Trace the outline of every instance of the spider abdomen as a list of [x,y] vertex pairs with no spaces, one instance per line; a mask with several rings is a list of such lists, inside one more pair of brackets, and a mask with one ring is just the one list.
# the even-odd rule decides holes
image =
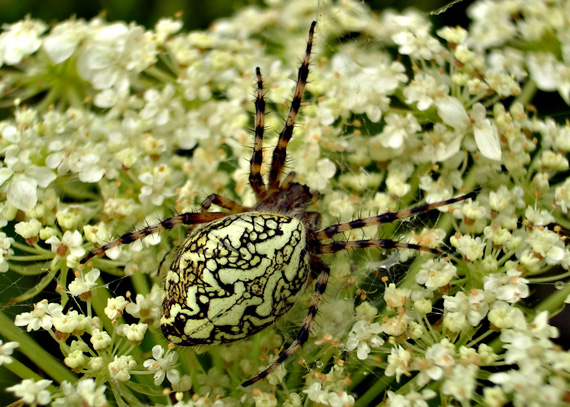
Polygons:
[[269,325],[292,307],[305,286],[309,272],[309,258],[305,226],[296,218],[277,214],[248,212],[222,218],[212,222],[193,232],[180,248],[166,277],[162,310],[161,327],[166,338],[172,342],[181,345],[217,344],[235,341],[252,335]]

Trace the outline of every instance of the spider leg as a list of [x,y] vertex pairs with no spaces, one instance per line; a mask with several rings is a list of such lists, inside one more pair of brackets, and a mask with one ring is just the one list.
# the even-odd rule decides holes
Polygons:
[[383,223],[389,223],[402,218],[409,217],[418,213],[427,212],[440,207],[456,203],[476,196],[478,192],[474,191],[467,194],[454,198],[442,201],[424,205],[392,213],[386,213],[366,218],[358,219],[329,226],[316,232],[315,236],[317,240],[327,240],[340,233],[355,229],[359,229],[364,227],[380,225]]
[[319,304],[326,289],[330,273],[330,268],[324,264],[321,260],[315,257],[311,257],[311,269],[320,273],[317,280],[308,313],[304,320],[302,325],[297,335],[297,339],[292,343],[286,351],[279,356],[279,358],[268,367],[253,378],[242,383],[242,387],[247,387],[266,377],[301,347],[306,342],[308,338],[317,313]]
[[341,241],[320,244],[316,249],[316,254],[330,254],[345,250],[349,250],[371,248],[378,248],[393,249],[397,248],[404,249],[409,249],[428,252],[438,255],[443,255],[444,253],[439,250],[431,248],[426,246],[402,242],[386,239],[371,239],[369,240]]
[[287,189],[287,188],[294,180],[296,176],[296,173],[294,172],[290,172],[283,181],[280,186],[280,189],[283,190]]
[[265,106],[266,106],[263,93],[263,83],[260,68],[256,67],[257,85],[257,96],[255,102],[255,127],[254,132],[255,136],[254,145],[250,166],[249,182],[256,196],[257,201],[262,200],[266,195],[267,191],[261,173],[261,167],[263,160],[262,152],[264,131],[265,129]]
[[279,183],[283,168],[286,161],[287,151],[286,151],[288,143],[292,137],[296,118],[298,114],[308,77],[309,73],[309,63],[312,46],[314,30],[316,25],[316,20],[311,25],[304,59],[298,71],[298,76],[294,93],[290,108],[284,127],[279,136],[278,142],[273,152],[272,162],[270,170],[268,187],[270,191],[279,189]]
[[128,233],[100,247],[95,249],[86,255],[79,263],[83,264],[94,257],[101,257],[107,250],[120,245],[129,244],[139,239],[142,239],[149,235],[173,228],[180,225],[188,225],[204,223],[208,223],[227,216],[230,214],[217,212],[211,212],[209,213],[186,213],[167,218],[158,224]]
[[225,209],[229,210],[233,213],[247,212],[249,209],[242,206],[242,205],[235,201],[217,194],[211,194],[202,202],[201,206],[202,214],[208,211],[212,204],[216,205]]

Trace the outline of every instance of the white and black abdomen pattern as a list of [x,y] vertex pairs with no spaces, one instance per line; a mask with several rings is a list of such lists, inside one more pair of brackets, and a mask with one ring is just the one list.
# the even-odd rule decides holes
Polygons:
[[297,219],[282,215],[250,212],[226,217],[210,223],[192,233],[184,243],[177,254],[166,277],[162,309],[161,328],[166,338],[172,342],[181,345],[217,344],[231,342],[250,336],[268,326],[291,308],[304,288],[309,272],[307,239],[304,225]]

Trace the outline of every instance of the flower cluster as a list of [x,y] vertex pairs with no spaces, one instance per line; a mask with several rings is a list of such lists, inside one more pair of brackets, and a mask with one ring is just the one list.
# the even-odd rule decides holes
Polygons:
[[[8,108],[0,122],[0,277],[15,295],[4,302],[28,304],[0,312],[0,364],[23,380],[5,389],[23,404],[63,406],[152,405],[190,406],[287,405],[346,406],[384,401],[389,406],[447,404],[502,406],[560,405],[566,400],[570,374],[570,352],[557,344],[558,330],[548,322],[570,299],[570,254],[564,232],[570,229],[569,124],[541,115],[541,107],[532,105],[536,92],[552,92],[566,108],[570,100],[570,9],[560,1],[477,0],[468,8],[471,26],[434,28],[428,18],[416,11],[372,13],[362,1],[321,2],[267,0],[264,7],[248,7],[200,32],[184,33],[179,19],[163,19],[152,29],[122,22],[72,19],[51,26],[30,18],[4,27],[0,37],[0,98]],[[256,200],[247,183],[254,107],[251,103],[256,66],[260,66],[267,92],[267,127],[280,130],[311,20],[318,15],[307,96],[287,154],[299,181],[322,194],[316,210],[323,215],[323,224],[402,209],[423,200],[429,204],[481,188],[476,198],[440,209],[436,221],[409,235],[401,223],[345,233],[342,238],[356,240],[384,236],[447,251],[448,257],[403,250],[386,259],[375,250],[358,257],[345,253],[324,258],[333,273],[311,339],[298,354],[252,389],[235,389],[272,361],[306,313],[312,287],[294,310],[274,327],[234,345],[184,351],[165,343],[158,327],[162,299],[161,276],[171,251],[183,242],[186,231],[177,229],[114,249],[82,266],[78,263],[88,251],[135,227],[198,208],[207,194],[218,193],[250,206]],[[408,271],[393,280],[392,267],[404,264]],[[271,151],[276,139],[266,132],[265,151]],[[548,283],[555,291],[542,295],[535,289]]]

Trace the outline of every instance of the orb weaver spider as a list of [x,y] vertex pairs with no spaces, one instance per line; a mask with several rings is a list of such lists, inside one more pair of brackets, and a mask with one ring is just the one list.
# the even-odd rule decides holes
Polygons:
[[[241,385],[246,387],[266,377],[307,341],[329,278],[330,270],[320,256],[345,250],[371,248],[397,249],[401,248],[418,250],[442,255],[439,250],[420,245],[384,239],[330,241],[334,236],[347,231],[390,222],[474,197],[474,192],[451,199],[393,213],[386,213],[320,228],[320,214],[309,210],[310,205],[318,200],[319,194],[294,181],[295,173],[291,172],[282,179],[287,155],[287,145],[291,139],[307,81],[315,25],[314,21],[310,28],[305,54],[299,70],[293,97],[285,124],[273,153],[267,185],[261,174],[263,141],[265,126],[265,111],[264,88],[260,69],[256,68],[257,86],[253,153],[251,158],[249,180],[257,201],[251,208],[217,194],[210,195],[203,201],[201,213],[183,213],[164,220],[158,224],[129,233],[94,250],[81,260],[82,264],[116,246],[132,243],[147,236],[180,225],[204,225],[191,233],[179,249],[165,278],[161,321],[161,328],[165,337],[174,344],[184,346],[230,343],[250,336],[272,324],[292,307],[306,287],[309,275],[317,277],[309,309],[295,340],[270,366]],[[207,212],[213,203],[229,212]]]

